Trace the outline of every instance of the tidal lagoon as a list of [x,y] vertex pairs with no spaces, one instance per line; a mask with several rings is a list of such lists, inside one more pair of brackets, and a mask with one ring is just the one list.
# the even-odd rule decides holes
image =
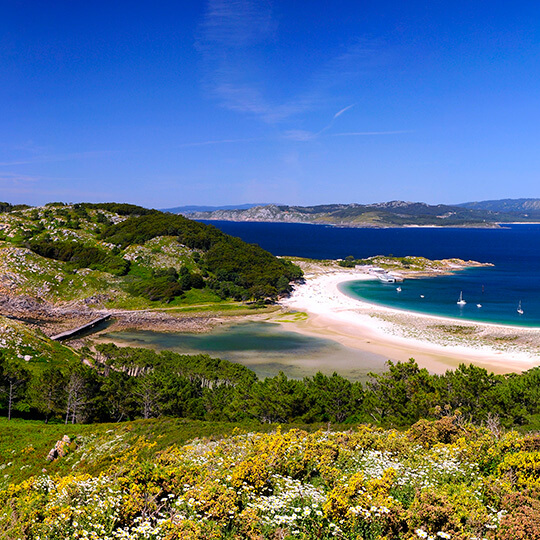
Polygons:
[[201,353],[240,363],[255,371],[259,377],[274,376],[282,370],[288,377],[300,378],[313,375],[317,370],[330,375],[335,371],[352,380],[365,380],[369,371],[382,372],[387,358],[380,355],[347,347],[330,339],[308,336],[297,332],[284,330],[280,324],[265,322],[249,322],[245,323],[220,326],[207,333],[136,331],[123,331],[100,334],[99,340],[111,341],[123,346],[146,347],[171,350],[183,354],[197,354]]

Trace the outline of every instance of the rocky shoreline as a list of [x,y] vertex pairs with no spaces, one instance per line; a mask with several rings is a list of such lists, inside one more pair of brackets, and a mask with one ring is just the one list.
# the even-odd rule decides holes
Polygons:
[[[166,310],[114,310],[94,309],[81,305],[58,306],[29,297],[21,296],[0,296],[0,315],[25,323],[29,327],[39,330],[49,337],[82,325],[107,314],[111,315],[111,321],[106,327],[106,331],[135,330],[204,332],[221,323],[221,319],[218,315],[170,313]],[[70,340],[70,344],[75,344],[78,340]]]

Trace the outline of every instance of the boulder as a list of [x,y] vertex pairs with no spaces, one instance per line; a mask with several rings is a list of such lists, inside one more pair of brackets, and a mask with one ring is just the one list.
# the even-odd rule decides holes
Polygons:
[[53,461],[60,458],[65,456],[69,450],[69,445],[71,444],[71,440],[69,436],[64,435],[61,440],[57,441],[53,447],[48,454],[46,459],[49,461]]

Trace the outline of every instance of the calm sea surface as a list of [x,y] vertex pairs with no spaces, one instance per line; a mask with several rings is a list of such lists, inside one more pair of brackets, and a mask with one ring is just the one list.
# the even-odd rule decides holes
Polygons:
[[[375,255],[421,256],[433,259],[456,258],[494,263],[494,267],[470,269],[448,276],[404,281],[400,294],[396,290],[396,285],[376,282],[357,282],[343,287],[343,292],[389,307],[470,320],[528,326],[540,326],[540,225],[512,225],[499,229],[446,229],[426,228],[370,229],[339,228],[320,225],[222,222],[208,222],[229,234],[237,236],[250,243],[256,243],[276,255],[291,255],[320,259],[354,257],[363,258]],[[467,304],[461,308],[456,304],[461,290]],[[523,315],[517,314],[517,306],[522,301]]]

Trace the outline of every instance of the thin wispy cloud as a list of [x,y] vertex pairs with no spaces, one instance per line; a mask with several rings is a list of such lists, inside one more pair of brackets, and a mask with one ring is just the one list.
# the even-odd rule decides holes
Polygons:
[[369,131],[349,132],[324,134],[322,133],[327,130],[325,128],[318,132],[312,132],[304,130],[289,130],[283,133],[283,137],[294,141],[303,142],[312,141],[322,136],[327,137],[329,136],[334,137],[345,137],[368,136],[375,136],[396,135],[412,133],[415,131],[409,130],[379,131]]
[[335,120],[356,105],[352,104],[341,109],[336,113],[334,115],[331,120],[327,125],[317,132],[313,132],[305,130],[301,130],[295,129],[286,131],[284,135],[286,138],[297,141],[310,141],[319,137],[324,133],[333,127]]
[[[10,172],[0,171],[0,185],[4,194],[17,198],[23,197],[20,202],[28,204],[43,204],[43,201],[63,200],[64,201],[100,201],[111,200],[118,198],[116,194],[99,191],[95,184],[89,185],[87,182],[83,183],[82,178],[74,177],[53,177],[36,175],[36,176]],[[65,184],[68,187],[60,187]]]
[[267,79],[264,67],[266,59],[262,57],[260,44],[269,43],[274,39],[278,28],[269,2],[258,0],[210,0],[199,34],[196,45],[202,57],[205,72],[203,86],[210,96],[227,109],[252,115],[269,124],[276,124],[313,108],[316,98],[308,92],[285,100],[271,98],[269,88],[273,83]]
[[329,124],[327,125],[318,132],[317,135],[319,135],[327,131],[332,128],[337,118],[338,118],[353,107],[356,105],[352,104],[338,111],[333,117]]
[[283,137],[290,140],[304,142],[313,140],[320,134],[305,130],[298,130],[292,130],[288,130],[283,133]]
[[67,161],[80,159],[84,159],[101,156],[109,155],[116,152],[111,151],[87,151],[81,152],[63,154],[49,155],[39,155],[25,159],[15,160],[3,162],[0,162],[0,166],[9,166],[26,165],[48,163]]
[[413,133],[413,130],[395,130],[393,131],[365,131],[353,132],[335,133],[331,136],[343,137],[348,136],[365,136],[388,135],[393,135]]
[[47,182],[80,182],[83,178],[75,177],[62,177],[38,175],[34,175],[22,174],[9,171],[0,171],[0,183],[4,184],[4,187],[9,184],[15,185],[16,184],[27,184],[33,188],[39,183],[43,184]]
[[204,20],[201,25],[202,34],[198,43],[200,48],[207,48],[213,43],[229,48],[238,47],[245,47],[261,41],[273,33],[275,29],[270,5],[267,1],[247,0],[209,0]]
[[179,148],[191,147],[206,146],[228,144],[241,143],[257,141],[263,140],[260,138],[238,138],[236,139],[230,139],[212,140],[191,142],[183,143],[178,145]]
[[197,45],[204,49],[214,43],[227,48],[248,46],[263,40],[274,31],[275,27],[272,16],[272,11],[269,3],[255,0],[210,0],[201,27],[201,35]]
[[20,184],[33,184],[41,180],[41,177],[21,174],[10,172],[0,172],[0,181],[3,185],[4,188],[6,184],[13,184],[11,185]]
[[[337,89],[350,84],[354,78],[372,76],[389,63],[391,58],[383,44],[373,40],[359,38],[342,47],[337,47],[312,69],[312,73],[299,83],[299,78],[291,78],[290,89],[280,87],[287,98],[275,97],[275,79],[271,70],[264,68],[270,60],[264,53],[279,36],[278,15],[273,14],[271,2],[262,0],[209,0],[203,21],[200,26],[196,46],[201,55],[204,71],[203,87],[209,97],[228,110],[255,117],[267,124],[282,127],[281,137],[293,141],[306,142],[318,139],[334,128],[335,123],[358,104],[351,103],[336,111],[328,123],[318,131],[299,128],[289,124],[306,120],[306,115],[317,110],[327,109],[329,102],[335,102]],[[185,146],[202,146],[223,143],[210,141]],[[390,132],[358,132],[356,135],[381,134]]]
[[321,65],[314,75],[314,80],[323,88],[329,89],[346,83],[350,84],[355,79],[368,80],[374,75],[380,75],[381,69],[386,69],[394,63],[399,55],[396,51],[389,50],[388,46],[382,41],[375,39],[359,38],[348,43],[341,51]]
[[354,104],[352,104],[344,108],[339,111],[334,115],[333,120],[337,119],[340,116],[350,109],[356,105]]

